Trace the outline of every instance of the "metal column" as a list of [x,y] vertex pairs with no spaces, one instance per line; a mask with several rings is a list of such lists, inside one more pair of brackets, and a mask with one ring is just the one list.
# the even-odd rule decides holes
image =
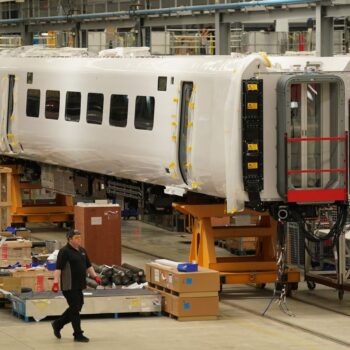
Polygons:
[[322,57],[333,56],[333,31],[334,33],[333,24],[333,17],[325,17],[326,13],[326,6],[318,5],[316,8],[316,55]]
[[22,45],[33,45],[33,33],[28,31],[28,25],[23,25],[22,24],[21,29]]
[[224,23],[222,22],[222,18],[223,14],[219,12],[215,12],[215,51],[216,55],[226,55],[230,54],[230,48],[229,44],[230,34],[230,24],[228,23]]

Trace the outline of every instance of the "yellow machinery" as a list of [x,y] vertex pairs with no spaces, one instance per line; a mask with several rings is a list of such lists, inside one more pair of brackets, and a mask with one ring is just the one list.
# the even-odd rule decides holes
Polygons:
[[12,199],[11,214],[11,224],[21,224],[33,222],[67,222],[73,220],[73,197],[69,195],[56,194],[56,199],[47,203],[24,205],[22,196],[24,190],[30,191],[36,189],[41,189],[41,183],[21,182],[21,176],[23,173],[23,168],[20,166],[7,165],[7,167],[12,169],[11,178],[11,195]]
[[[253,216],[255,224],[247,226],[237,226],[229,225],[213,227],[211,221],[212,218],[218,218],[229,217],[225,212],[225,204],[195,205],[191,205],[174,203],[173,207],[180,212],[190,216],[192,239],[189,261],[196,261],[200,266],[220,271],[222,284],[243,284],[252,283],[261,286],[271,282],[276,282],[277,278],[276,251],[276,240],[277,222],[267,213],[261,213],[250,210],[245,210],[242,214],[249,214]],[[256,237],[256,244],[255,255],[251,256],[239,256],[217,257],[215,247],[215,240],[225,240],[231,238],[243,238],[245,237]],[[288,269],[287,274],[288,278],[287,283],[288,287],[297,284],[300,280],[300,273],[296,270]]]

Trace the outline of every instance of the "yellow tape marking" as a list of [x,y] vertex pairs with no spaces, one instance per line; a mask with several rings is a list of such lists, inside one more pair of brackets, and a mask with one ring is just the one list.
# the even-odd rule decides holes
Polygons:
[[250,91],[258,91],[258,84],[247,84],[247,90]]
[[258,144],[248,144],[248,151],[258,151]]
[[258,169],[258,163],[256,162],[249,162],[248,165],[248,169]]
[[258,103],[254,103],[250,102],[252,103],[247,103],[247,109],[252,110],[257,110],[258,108]]

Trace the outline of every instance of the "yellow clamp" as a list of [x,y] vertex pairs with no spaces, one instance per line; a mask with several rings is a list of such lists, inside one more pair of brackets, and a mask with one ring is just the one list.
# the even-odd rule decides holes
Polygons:
[[192,127],[193,126],[193,122],[188,122],[187,125],[187,127]]
[[179,99],[177,98],[173,98],[173,100],[171,100],[175,103],[178,103],[179,101]]
[[175,168],[175,162],[170,162],[168,166],[169,169],[171,169]]
[[187,151],[192,151],[192,146],[187,146]]
[[171,116],[172,118],[176,118],[177,117],[176,114],[172,114]]
[[171,124],[171,125],[176,127],[177,125],[177,123],[173,121]]
[[171,138],[174,142],[175,141],[177,140],[177,137],[174,135],[172,135]]
[[185,162],[185,167],[188,168],[192,168],[192,163],[191,162],[187,162],[186,164]]
[[195,107],[195,104],[193,103],[189,103],[188,107],[192,109],[196,108]]
[[176,172],[173,172],[171,175],[171,176],[173,179],[177,179],[178,177]]
[[9,133],[8,132],[7,137],[12,138],[15,136],[13,133]]

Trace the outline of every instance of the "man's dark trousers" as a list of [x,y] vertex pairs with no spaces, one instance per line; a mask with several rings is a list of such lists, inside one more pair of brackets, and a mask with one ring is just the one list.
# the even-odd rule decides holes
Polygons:
[[61,291],[66,299],[69,306],[63,314],[54,323],[57,328],[61,329],[67,324],[71,322],[73,327],[74,333],[73,332],[74,337],[79,337],[84,333],[81,329],[80,312],[84,303],[83,293],[82,290],[69,290],[67,291]]

